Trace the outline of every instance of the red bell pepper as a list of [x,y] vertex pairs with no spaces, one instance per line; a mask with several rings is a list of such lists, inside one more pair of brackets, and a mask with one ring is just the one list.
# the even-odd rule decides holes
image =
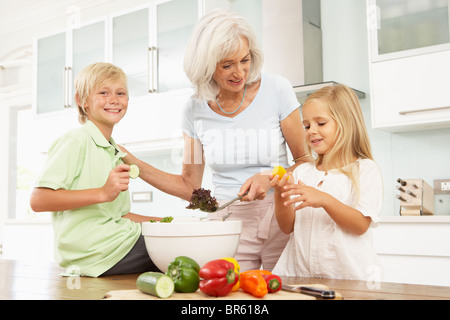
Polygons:
[[267,285],[267,288],[269,293],[273,293],[278,291],[281,290],[282,285],[282,281],[280,277],[276,275],[272,274],[268,275],[263,275],[263,277]]
[[233,263],[222,259],[217,259],[219,260],[214,260],[207,263],[199,270],[199,275],[203,280],[200,281],[199,285],[200,291],[207,295],[219,297],[220,296],[226,296],[231,290],[239,278],[235,272]]

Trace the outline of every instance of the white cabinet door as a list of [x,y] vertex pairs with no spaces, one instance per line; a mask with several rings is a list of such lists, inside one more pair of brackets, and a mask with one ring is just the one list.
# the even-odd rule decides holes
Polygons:
[[36,61],[37,74],[35,80],[35,95],[34,108],[36,113],[40,114],[62,110],[65,104],[65,81],[67,81],[66,72],[66,33],[64,32],[37,40],[36,49],[37,47],[37,63]]
[[105,61],[106,57],[106,48],[105,44],[106,28],[106,21],[103,20],[95,23],[88,24],[77,29],[70,30],[46,37],[41,38],[37,40],[36,86],[34,99],[35,107],[35,111],[37,115],[49,114],[57,111],[62,112],[63,109],[73,107],[73,81],[77,74],[86,66],[94,62]]
[[174,0],[172,1],[163,3],[156,6],[157,31],[156,40],[156,46],[158,54],[158,67],[157,92],[163,92],[172,91],[192,87],[184,72],[183,65],[185,51],[194,27],[198,19],[198,0]]
[[150,45],[150,8],[144,8],[140,10],[118,16],[112,18],[112,62],[124,70],[127,75],[129,92],[130,97],[145,96],[149,91],[149,80],[148,76],[150,66],[148,49]]
[[70,86],[69,97],[69,104],[71,107],[75,107],[73,100],[73,95],[74,93],[73,86],[75,78],[83,68],[93,63],[106,61],[106,19],[101,20],[101,21],[87,25],[81,28],[73,30],[72,38],[71,63],[71,80],[72,82]]
[[375,128],[382,128],[393,131],[407,131],[422,128],[434,128],[446,126],[450,126],[450,97],[448,93],[449,82],[448,77],[450,70],[450,29],[449,16],[450,0],[435,1],[431,0],[400,0],[396,1],[382,0],[367,0],[368,11],[368,34],[369,38],[372,118],[372,123]]
[[399,0],[395,1],[389,0],[368,0],[368,25],[371,32],[372,52],[373,61],[380,61],[394,58],[411,56],[415,54],[420,54],[424,52],[435,52],[443,49],[450,49],[450,39],[449,16],[450,0]]
[[434,126],[450,125],[450,96],[448,92],[450,83],[448,76],[450,72],[450,50],[423,55],[380,62],[372,64],[372,99],[373,125],[377,128],[391,128],[395,130],[405,130],[416,129],[421,126],[425,127]]

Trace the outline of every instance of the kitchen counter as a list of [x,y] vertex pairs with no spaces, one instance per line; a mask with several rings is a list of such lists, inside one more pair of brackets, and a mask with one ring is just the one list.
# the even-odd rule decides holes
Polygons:
[[[60,274],[66,271],[55,264],[49,263],[36,264],[22,261],[0,259],[0,300],[99,300],[104,298],[107,292],[118,290],[136,290],[136,281],[138,274],[111,276],[97,278],[79,277],[64,277]],[[450,287],[417,285],[394,283],[379,283],[377,288],[373,288],[364,281],[307,278],[283,277],[284,284],[322,284],[341,294],[345,300],[419,300],[438,299],[450,300]]]

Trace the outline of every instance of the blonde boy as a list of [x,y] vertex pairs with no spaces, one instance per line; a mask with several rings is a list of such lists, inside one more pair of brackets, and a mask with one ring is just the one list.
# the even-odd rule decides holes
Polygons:
[[141,233],[141,222],[145,219],[159,219],[154,217],[145,217],[130,213],[130,200],[128,191],[129,175],[129,166],[123,163],[122,159],[126,154],[121,151],[111,136],[114,127],[126,114],[128,103],[127,77],[121,69],[109,63],[95,63],[82,70],[75,80],[75,99],[78,105],[79,119],[82,126],[63,135],[50,147],[47,161],[32,193],[29,204],[35,212],[48,211],[53,212],[53,224],[55,244],[55,259],[63,267],[76,266],[82,275],[96,277],[103,275],[119,273],[134,273],[157,269],[148,256]]

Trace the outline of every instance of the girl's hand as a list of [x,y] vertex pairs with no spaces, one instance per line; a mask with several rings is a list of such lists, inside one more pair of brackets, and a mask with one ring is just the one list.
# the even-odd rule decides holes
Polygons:
[[[283,198],[287,198],[287,201],[283,204],[286,206],[293,204],[295,204],[295,211],[307,207],[311,207],[316,208],[323,207],[324,203],[329,196],[328,194],[306,185],[299,179],[298,184],[293,184],[287,185],[283,187],[283,191],[281,195]],[[298,197],[292,197],[296,195]]]
[[120,192],[128,190],[129,180],[129,173],[130,167],[126,164],[121,164],[112,169],[106,182],[102,189],[105,198],[105,202],[109,202],[114,200],[119,196]]
[[281,192],[285,189],[283,189],[284,186],[289,184],[293,184],[294,179],[290,173],[285,173],[281,178],[277,175],[271,175],[270,179],[270,185],[277,191]]

